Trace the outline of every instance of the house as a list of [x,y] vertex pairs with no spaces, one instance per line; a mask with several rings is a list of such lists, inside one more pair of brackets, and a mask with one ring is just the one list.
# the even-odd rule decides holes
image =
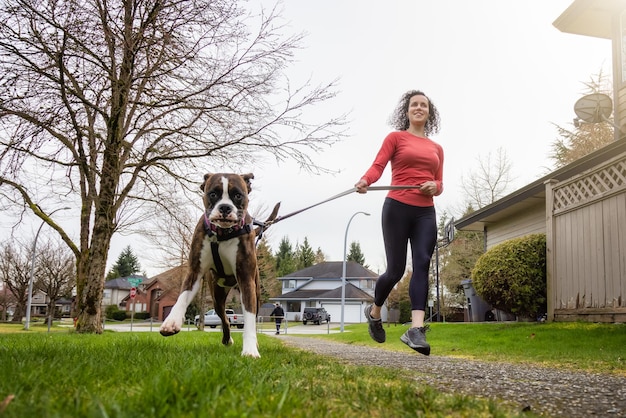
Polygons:
[[[32,294],[31,303],[31,317],[43,317],[48,315],[48,304],[50,303],[50,299],[46,293],[38,289],[34,289]],[[73,303],[72,299],[62,297],[55,301],[54,317],[68,317],[70,316]]]
[[150,317],[159,321],[163,321],[170,312],[178,297],[180,292],[180,284],[187,273],[188,265],[184,265],[172,268],[149,279],[146,279],[137,289],[135,297],[131,298],[130,292],[122,301],[128,312],[149,312]]
[[[282,282],[282,295],[271,300],[281,303],[285,309],[285,315],[289,321],[301,321],[305,307],[323,307],[330,314],[332,322],[340,322],[341,316],[343,262],[322,262],[276,279]],[[347,261],[346,266],[346,271],[344,301],[344,323],[356,323],[365,322],[363,311],[366,305],[373,302],[374,296],[374,288],[378,275],[353,261]]]
[[[554,26],[563,32],[608,39],[613,42],[614,96],[616,101],[613,111],[615,134],[614,142],[582,158],[455,222],[455,227],[460,230],[483,231],[487,249],[505,240],[533,233],[545,233],[547,240],[547,290],[548,320],[563,321],[626,322],[626,60],[624,56],[622,29],[626,24],[626,1],[576,0],[554,21]],[[600,112],[598,104],[592,117]]]
[[456,229],[484,232],[486,250],[506,240],[534,233],[545,233],[547,237],[548,320],[563,321],[582,320],[598,322],[626,322],[626,139],[621,139],[545,176],[507,196],[455,222]]
[[136,275],[130,275],[132,276],[122,277],[111,280],[105,282],[102,303],[103,306],[115,305],[119,308],[123,310],[125,306],[124,300],[130,293],[131,288],[135,286],[130,282],[135,279],[141,283],[148,279],[144,276]]

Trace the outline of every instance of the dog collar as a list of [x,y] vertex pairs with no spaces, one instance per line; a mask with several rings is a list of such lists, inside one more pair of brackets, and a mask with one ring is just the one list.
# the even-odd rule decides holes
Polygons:
[[205,232],[209,237],[216,236],[218,241],[224,241],[236,237],[250,233],[252,230],[252,225],[246,224],[244,218],[241,219],[239,223],[228,228],[222,228],[218,226],[211,222],[205,211],[204,216],[204,224]]

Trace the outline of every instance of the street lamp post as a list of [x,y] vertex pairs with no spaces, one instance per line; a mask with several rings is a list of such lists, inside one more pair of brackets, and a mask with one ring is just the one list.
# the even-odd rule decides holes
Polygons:
[[[31,256],[31,265],[29,282],[28,287],[26,318],[24,329],[29,330],[30,321],[31,313],[32,297],[34,277],[35,260],[35,256],[36,246],[39,234],[41,230],[45,223],[43,220],[40,226],[37,231],[33,244]],[[56,212],[62,210],[69,210],[69,207],[63,207],[65,208],[60,208],[53,211],[47,216],[50,217]]]
[[371,214],[364,212],[360,211],[353,214],[349,220],[345,230],[343,258],[342,279],[341,304],[341,313],[340,328],[340,332],[344,332],[344,323],[345,301],[345,289],[346,281],[347,247],[347,240],[349,227],[352,220],[355,216],[359,214],[363,214],[367,216]]

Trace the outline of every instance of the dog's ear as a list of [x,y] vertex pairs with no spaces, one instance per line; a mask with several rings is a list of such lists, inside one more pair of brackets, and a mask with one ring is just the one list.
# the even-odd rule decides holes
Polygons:
[[253,173],[242,174],[241,176],[244,180],[246,184],[248,193],[250,193],[252,189],[251,188],[251,179],[254,179],[254,177]]
[[203,192],[204,190],[204,188],[208,179],[212,174],[213,173],[206,173],[204,176],[204,181],[201,183],[200,188]]

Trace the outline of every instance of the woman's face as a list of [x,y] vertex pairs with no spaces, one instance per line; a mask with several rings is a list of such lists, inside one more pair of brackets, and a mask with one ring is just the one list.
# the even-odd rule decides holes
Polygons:
[[424,125],[429,117],[429,103],[427,98],[423,95],[415,95],[410,98],[407,112],[407,116],[409,121],[411,125]]

